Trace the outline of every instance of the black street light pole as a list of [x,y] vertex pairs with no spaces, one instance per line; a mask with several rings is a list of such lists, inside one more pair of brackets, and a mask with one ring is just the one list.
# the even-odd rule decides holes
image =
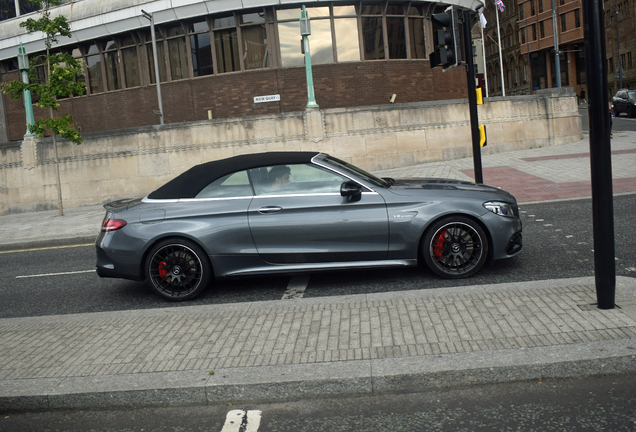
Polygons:
[[582,0],[584,20],[586,74],[588,78],[588,105],[593,222],[595,280],[598,305],[599,309],[611,309],[615,307],[615,288],[616,284],[613,209],[613,196],[610,136],[610,117],[607,98],[608,94],[603,0]]

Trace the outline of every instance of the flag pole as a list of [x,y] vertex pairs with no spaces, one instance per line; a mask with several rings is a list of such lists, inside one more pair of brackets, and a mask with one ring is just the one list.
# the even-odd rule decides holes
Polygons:
[[500,66],[501,80],[502,92],[502,96],[505,97],[505,85],[504,81],[503,64],[500,33],[499,16],[499,11],[497,7],[496,6],[495,14],[496,12],[497,27],[498,37],[499,47],[498,45],[499,51]]
[[481,32],[482,46],[483,57],[484,71],[485,93],[485,97],[488,98],[488,83],[487,72],[486,57],[485,44],[488,39],[484,40],[484,33],[486,25],[485,22],[486,20],[482,12],[480,15]]

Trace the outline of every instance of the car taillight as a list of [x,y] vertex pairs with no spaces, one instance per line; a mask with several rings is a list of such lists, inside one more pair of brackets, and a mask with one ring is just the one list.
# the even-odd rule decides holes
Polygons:
[[124,220],[118,219],[113,219],[109,217],[106,217],[103,222],[102,225],[101,231],[104,232],[108,232],[117,230],[123,228],[128,223]]

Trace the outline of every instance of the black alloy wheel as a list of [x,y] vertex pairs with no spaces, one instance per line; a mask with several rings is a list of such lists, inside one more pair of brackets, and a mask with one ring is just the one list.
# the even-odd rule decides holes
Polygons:
[[169,239],[159,243],[150,252],[146,261],[146,275],[150,285],[158,294],[172,301],[182,301],[192,299],[201,293],[207,286],[211,280],[212,268],[204,251],[197,245],[185,239]]
[[488,241],[485,233],[481,226],[471,219],[463,216],[449,216],[439,221],[429,228],[422,244],[423,257],[428,267],[435,273],[444,278],[455,279],[469,277],[476,273],[484,264],[488,254]]

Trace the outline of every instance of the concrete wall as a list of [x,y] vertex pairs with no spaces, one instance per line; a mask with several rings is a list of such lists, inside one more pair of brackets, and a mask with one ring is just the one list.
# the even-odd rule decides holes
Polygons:
[[[372,171],[440,160],[472,156],[472,149],[468,106],[465,99],[440,102],[427,102],[274,114],[218,120],[200,121],[86,134],[84,143],[78,146],[68,142],[59,142],[60,173],[64,206],[71,207],[101,203],[120,197],[143,196],[195,164],[245,153],[276,151],[315,150],[329,153]],[[481,150],[484,154],[567,143],[582,139],[581,127],[576,98],[571,89],[544,90],[537,95],[490,99],[479,108],[480,124],[486,124],[489,145]],[[51,138],[22,141],[20,145],[0,148],[0,214],[56,209],[55,165]]]

